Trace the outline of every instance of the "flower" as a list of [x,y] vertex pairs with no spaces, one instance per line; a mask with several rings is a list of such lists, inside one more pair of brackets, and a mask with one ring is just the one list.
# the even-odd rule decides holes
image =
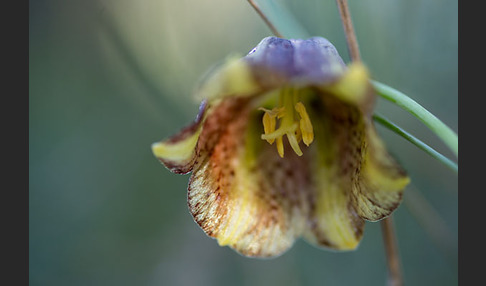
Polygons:
[[365,220],[376,221],[388,216],[397,208],[401,201],[403,190],[410,180],[406,173],[387,152],[373,125],[372,116],[375,94],[369,82],[368,71],[362,63],[356,63],[346,66],[333,45],[326,39],[319,37],[301,40],[266,37],[244,58],[231,58],[219,67],[210,72],[197,90],[197,95],[203,98],[196,120],[175,136],[152,145],[153,154],[172,172],[184,174],[192,171],[188,188],[188,205],[196,223],[211,237],[216,238],[220,245],[227,245],[246,256],[257,257],[270,257],[279,255],[289,249],[297,238],[302,237],[315,246],[339,250],[351,250],[357,247],[363,235]]

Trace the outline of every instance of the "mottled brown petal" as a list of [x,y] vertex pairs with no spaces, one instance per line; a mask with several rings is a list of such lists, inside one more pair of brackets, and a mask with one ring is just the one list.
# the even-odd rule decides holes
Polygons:
[[397,208],[401,201],[403,190],[410,180],[404,171],[388,153],[383,143],[378,136],[374,128],[370,114],[364,114],[362,108],[341,101],[333,96],[324,95],[322,108],[316,111],[320,116],[324,116],[328,129],[327,139],[333,147],[329,154],[335,154],[326,160],[334,161],[336,178],[347,190],[350,213],[354,213],[366,220],[374,221],[384,218]]
[[401,202],[404,188],[409,184],[410,179],[402,168],[396,161],[387,151],[382,141],[378,136],[371,120],[366,121],[367,148],[364,157],[359,178],[355,183],[353,187],[353,202],[358,211],[359,215],[366,220],[375,221],[379,220],[388,216],[398,207]]
[[356,172],[359,168],[362,144],[359,112],[357,108],[342,102],[329,95],[325,95],[320,98],[308,103],[310,116],[314,126],[315,140],[312,144],[310,150],[313,154],[312,175],[315,197],[305,237],[308,241],[318,246],[341,250],[352,250],[357,247],[362,237],[364,228],[364,222],[359,216],[352,202],[352,187]]
[[[263,130],[261,123],[263,113],[240,99],[227,98],[216,108],[214,114],[205,123],[199,144],[210,143],[200,148],[200,155],[189,184],[188,205],[195,220],[208,235],[217,239],[220,245],[228,245],[243,255],[255,257],[266,257],[279,255],[288,249],[304,230],[309,211],[308,193],[310,180],[307,159],[294,154],[285,141],[286,155],[284,159],[280,158],[275,147],[260,139]],[[233,116],[227,116],[230,112]]]

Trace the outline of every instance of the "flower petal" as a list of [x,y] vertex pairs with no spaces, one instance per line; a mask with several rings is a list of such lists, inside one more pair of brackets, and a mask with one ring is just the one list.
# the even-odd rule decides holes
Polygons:
[[363,218],[370,221],[376,221],[388,216],[397,208],[401,201],[404,188],[409,184],[410,180],[406,173],[390,154],[386,150],[384,144],[377,135],[371,120],[368,120],[366,125],[368,146],[366,154],[364,156],[359,179],[353,187],[353,202],[358,211],[358,214]]
[[244,59],[231,57],[226,60],[223,64],[210,70],[205,76],[196,92],[196,96],[200,99],[207,99],[211,101],[220,98],[230,96],[248,96],[253,95],[259,92],[261,88],[254,79],[249,64],[243,60]]
[[339,100],[330,98],[328,94],[321,100],[314,100],[306,105],[311,107],[308,111],[314,126],[315,139],[308,151],[312,152],[313,185],[315,189],[315,198],[312,205],[312,210],[309,220],[309,226],[304,236],[309,242],[318,246],[340,250],[352,250],[357,247],[362,237],[364,228],[364,221],[359,216],[352,202],[352,185],[355,178],[353,170],[359,169],[360,159],[352,151],[352,146],[362,142],[350,140],[353,133],[349,128],[350,122],[360,118],[356,116],[351,116],[350,110],[357,110],[353,107],[350,108]]
[[332,83],[329,85],[319,87],[324,91],[332,94],[337,98],[347,103],[358,106],[365,114],[371,113],[374,106],[375,98],[375,94],[369,80],[369,73],[366,67],[361,62],[353,62],[348,67],[345,73],[337,81]]
[[266,37],[243,59],[250,64],[254,77],[261,86],[271,89],[281,87],[285,85],[291,85],[295,87],[304,86],[322,86],[333,82],[339,78],[343,73],[345,69],[345,65],[334,46],[328,40],[321,37],[315,37],[304,40],[300,39],[283,39],[275,37]]
[[[285,142],[286,153],[285,158],[280,158],[275,147],[260,139],[263,129],[261,125],[262,113],[240,98],[227,98],[218,105],[205,123],[200,142],[207,141],[212,143],[200,149],[198,163],[195,167],[189,184],[188,205],[195,220],[208,235],[217,239],[220,245],[228,245],[243,255],[258,257],[278,256],[288,249],[304,230],[309,210],[309,175],[310,171],[305,160],[292,152],[288,143]],[[231,118],[226,114],[234,114]],[[219,124],[222,120],[226,124]]]
[[200,105],[198,115],[193,123],[183,129],[177,134],[168,139],[152,144],[152,152],[171,172],[185,174],[191,171],[194,164],[197,152],[196,146],[204,119],[207,111],[207,102],[203,101]]
[[[409,184],[410,180],[406,173],[390,154],[388,153],[384,144],[377,134],[371,117],[371,113],[359,106],[342,101],[334,96],[323,96],[326,112],[331,115],[332,128],[330,135],[336,143],[336,152],[339,157],[339,177],[348,177],[351,184],[351,195],[352,203],[357,213],[361,218],[371,221],[377,221],[391,214],[400,205],[404,188]],[[372,88],[369,92],[373,92]]]
[[346,66],[333,45],[326,39],[319,37],[315,37],[304,40],[298,39],[284,39],[273,37],[267,37],[262,40],[248,55],[240,59],[230,58],[222,65],[213,69],[205,76],[197,90],[197,94],[199,98],[213,99],[231,96],[249,96],[290,85],[295,87],[314,86],[326,86],[338,80],[345,72]]
[[338,171],[329,166],[323,164],[316,168],[314,173],[316,190],[315,200],[309,220],[309,226],[304,236],[309,242],[321,247],[331,248],[337,250],[352,250],[357,247],[362,237],[364,228],[364,222],[358,215],[354,207],[351,203],[350,191],[350,187],[345,180],[341,180],[337,174]]

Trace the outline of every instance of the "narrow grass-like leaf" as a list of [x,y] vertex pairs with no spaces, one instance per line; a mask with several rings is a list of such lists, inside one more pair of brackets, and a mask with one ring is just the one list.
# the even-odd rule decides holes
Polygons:
[[409,112],[420,120],[436,134],[454,153],[458,158],[458,137],[456,133],[435,116],[426,109],[406,95],[399,91],[382,83],[373,80],[372,82],[378,95],[394,103]]
[[380,115],[375,113],[373,116],[374,120],[390,130],[401,136],[413,144],[445,165],[457,173],[458,173],[458,165],[454,162],[441,154],[423,142],[412,135],[395,124],[384,117]]

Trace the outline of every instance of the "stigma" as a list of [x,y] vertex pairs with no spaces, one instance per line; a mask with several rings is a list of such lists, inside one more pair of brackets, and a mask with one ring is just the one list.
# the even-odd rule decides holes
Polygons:
[[283,138],[285,134],[292,149],[298,156],[302,156],[303,153],[299,145],[301,141],[308,146],[313,142],[314,138],[313,128],[308,114],[304,105],[300,100],[300,96],[302,90],[291,88],[282,88],[279,94],[279,106],[272,109],[258,108],[264,112],[263,119],[264,134],[261,135],[261,139],[265,140],[270,144],[276,143],[277,150],[280,157],[284,158],[284,151]]

